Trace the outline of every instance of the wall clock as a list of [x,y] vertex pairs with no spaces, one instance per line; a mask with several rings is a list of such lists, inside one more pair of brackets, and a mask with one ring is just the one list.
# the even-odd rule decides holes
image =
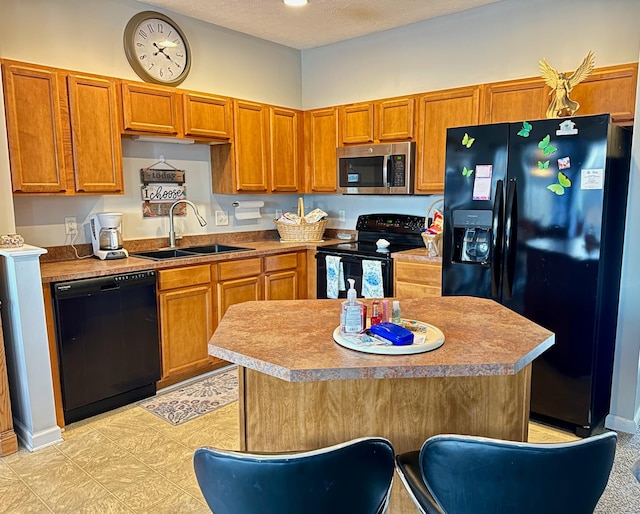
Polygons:
[[188,42],[184,34],[175,22],[161,13],[146,11],[137,14],[130,19],[125,28],[123,41],[125,53],[130,64],[137,75],[147,82],[175,86],[183,82],[190,70],[191,56]]

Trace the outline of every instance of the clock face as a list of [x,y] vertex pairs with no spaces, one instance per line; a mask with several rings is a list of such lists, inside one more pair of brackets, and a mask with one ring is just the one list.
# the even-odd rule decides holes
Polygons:
[[126,26],[124,36],[124,47],[129,62],[136,73],[145,81],[174,86],[182,82],[187,76],[190,66],[190,53],[188,43],[183,33],[171,19],[159,13],[151,12],[143,12],[133,17]]

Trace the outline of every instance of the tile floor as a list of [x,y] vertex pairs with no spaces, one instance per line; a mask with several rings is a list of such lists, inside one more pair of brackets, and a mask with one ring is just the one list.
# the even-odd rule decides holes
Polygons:
[[[239,443],[238,408],[235,402],[227,406],[178,426],[173,426],[135,405],[126,407],[70,425],[63,434],[64,442],[32,453],[23,448],[16,454],[0,459],[0,513],[205,513],[210,512],[200,492],[192,467],[193,452],[200,446],[208,445],[237,450]],[[563,441],[577,439],[571,434],[559,431],[531,422],[529,440],[537,442]]]
[[173,426],[145,410],[134,405],[72,424],[63,433],[64,442],[32,453],[22,448],[15,454],[0,459],[0,513],[205,513],[210,512],[200,492],[192,467],[193,452],[200,446],[208,445],[237,450],[239,443],[238,408],[235,402],[227,406],[178,426]]

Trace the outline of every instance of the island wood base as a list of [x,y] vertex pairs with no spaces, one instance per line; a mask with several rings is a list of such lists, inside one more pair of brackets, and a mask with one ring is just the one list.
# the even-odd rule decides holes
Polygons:
[[[391,441],[397,453],[419,449],[426,438],[439,433],[454,433],[485,436],[518,441],[527,441],[530,401],[531,364],[514,375],[341,380],[309,382],[288,382],[272,376],[239,366],[240,446],[245,451],[284,451],[314,449],[365,436],[383,436]],[[415,508],[396,475],[389,513],[414,513]]]

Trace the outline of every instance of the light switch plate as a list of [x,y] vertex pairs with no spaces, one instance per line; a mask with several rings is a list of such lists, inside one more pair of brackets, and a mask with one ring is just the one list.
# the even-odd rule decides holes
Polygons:
[[228,211],[216,210],[215,213],[215,222],[216,226],[225,226],[229,224]]
[[341,222],[345,222],[346,220],[346,215],[345,210],[339,210],[339,221]]

